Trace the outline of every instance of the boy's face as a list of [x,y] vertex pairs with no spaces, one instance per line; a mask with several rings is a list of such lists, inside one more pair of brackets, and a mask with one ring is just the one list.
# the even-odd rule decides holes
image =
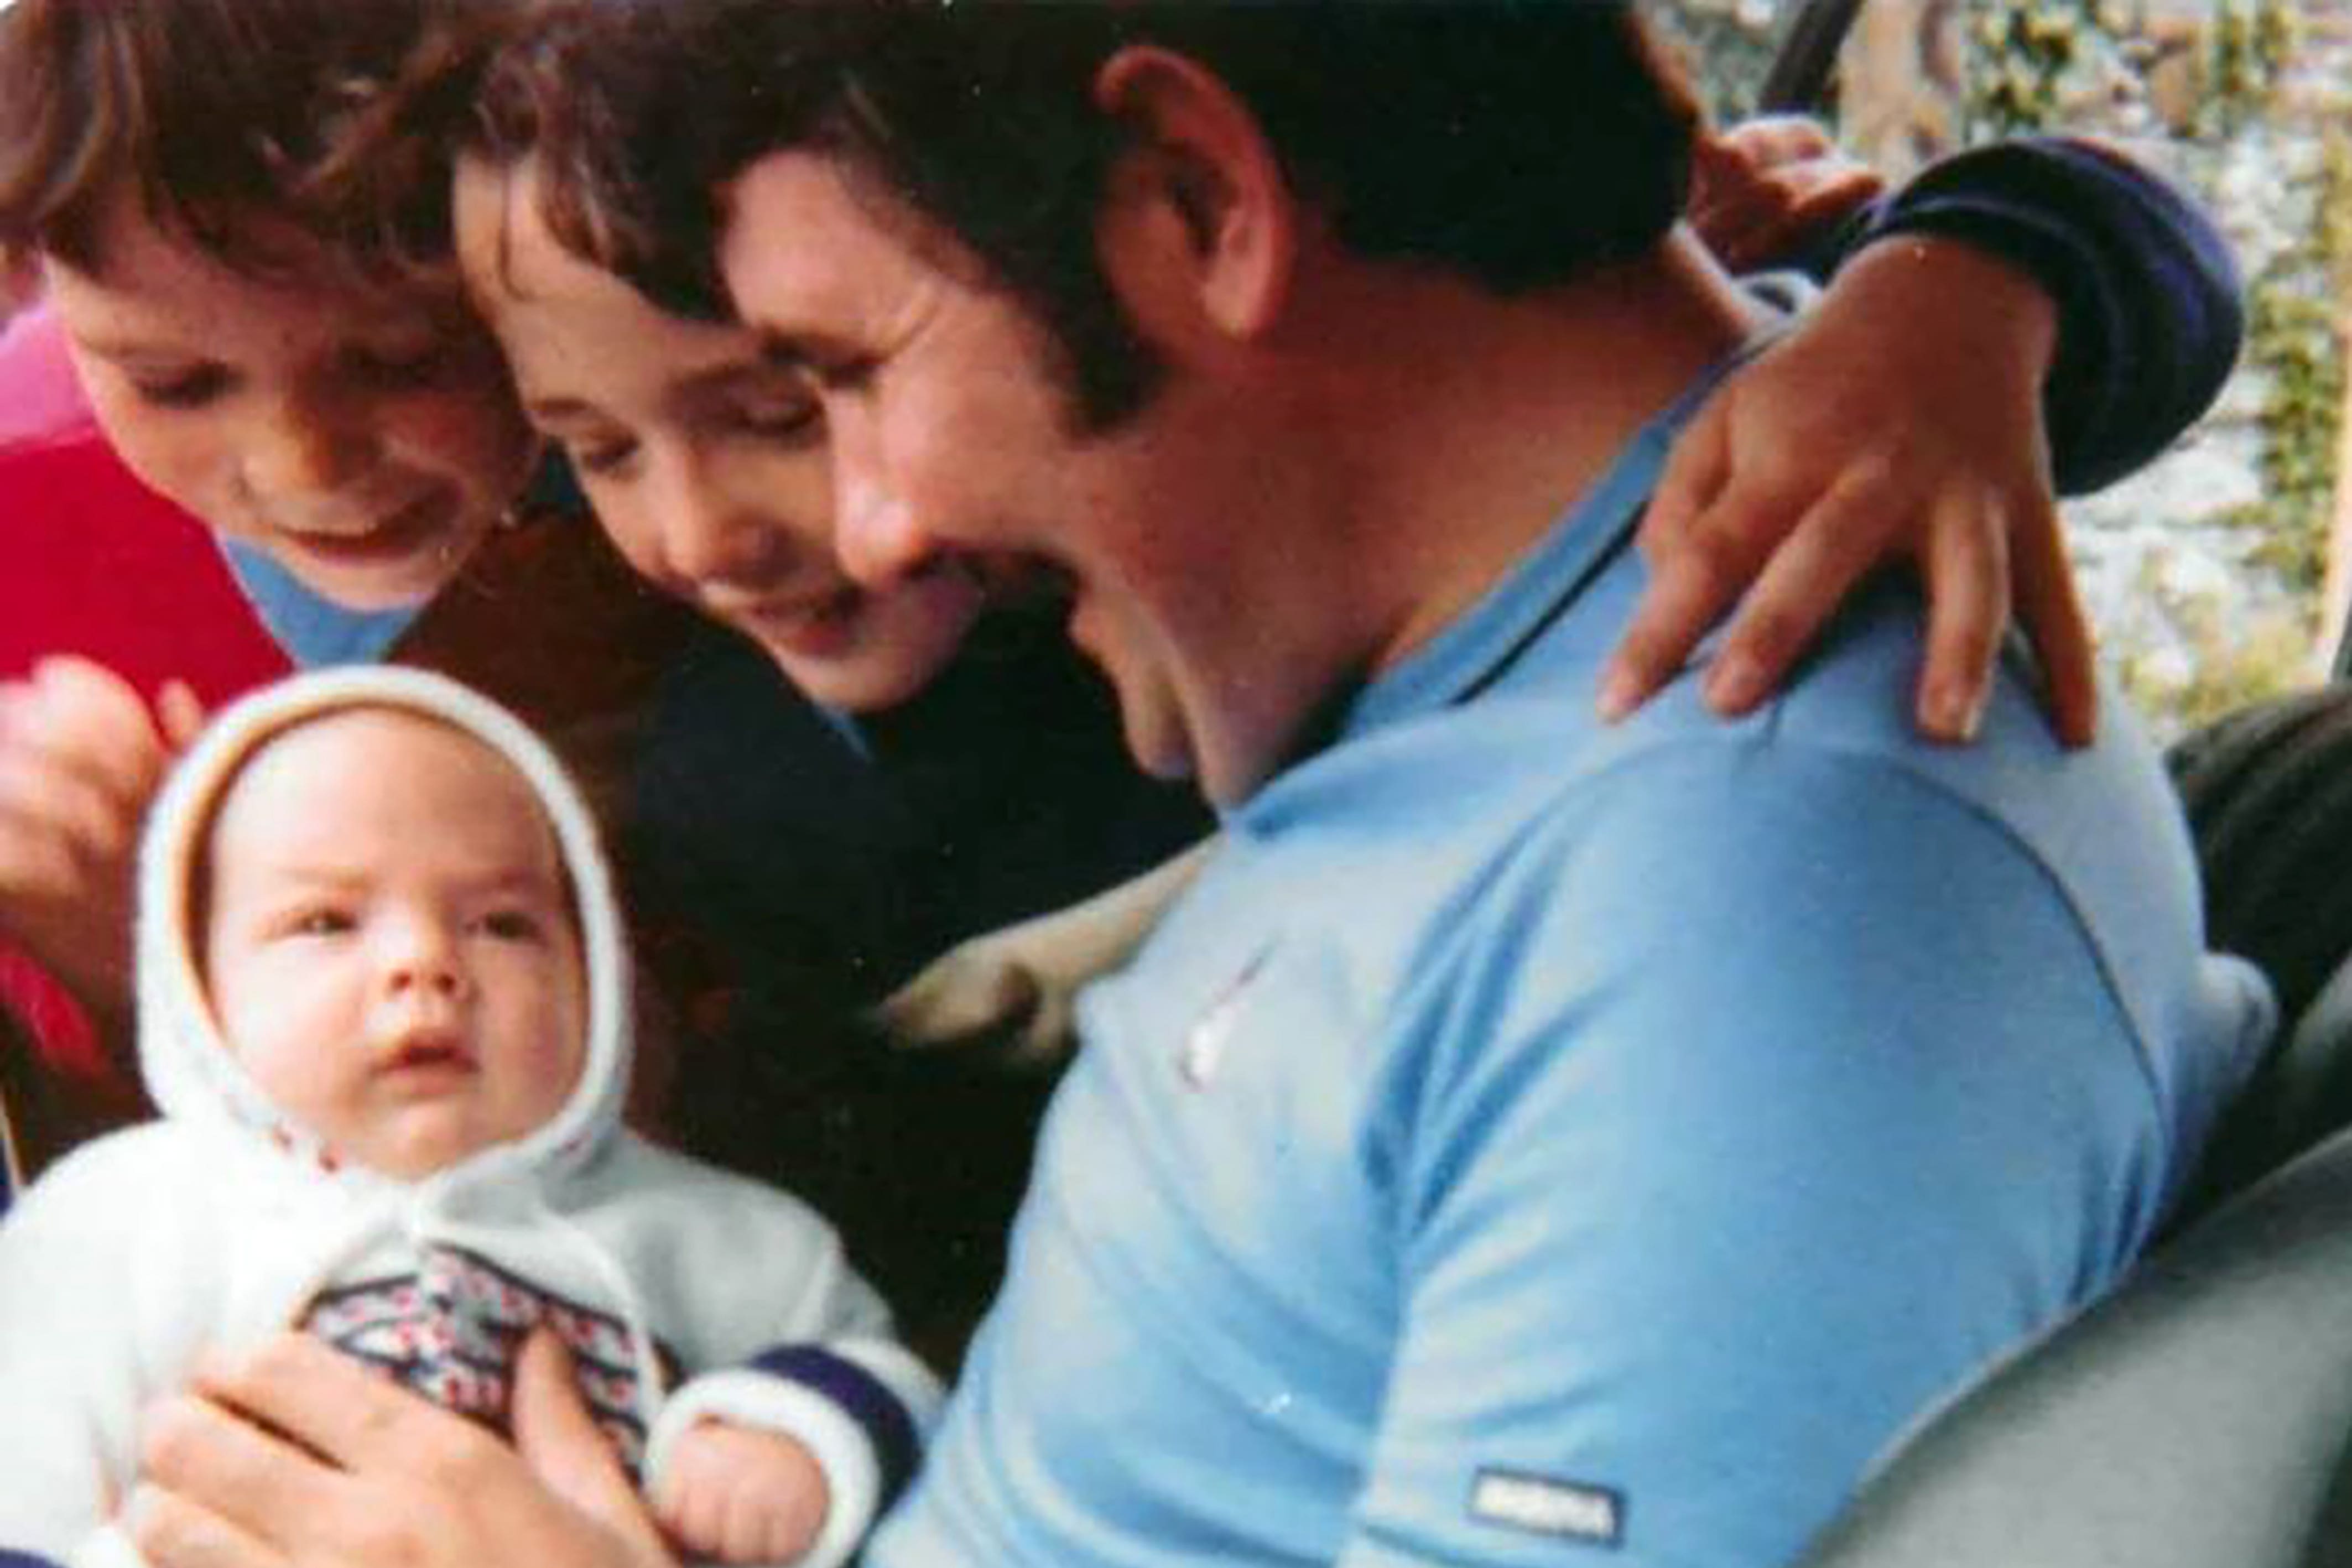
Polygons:
[[264,743],[229,786],[211,830],[209,917],[196,935],[214,1013],[229,1049],[277,1105],[322,1139],[335,1158],[412,1180],[543,1125],[571,1097],[585,1054],[585,982],[580,942],[553,831],[523,778],[482,743],[429,719],[378,707],[312,719]]
[[522,487],[534,452],[492,340],[453,290],[388,295],[340,285],[310,243],[284,235],[289,268],[317,282],[248,278],[145,217],[131,200],[118,197],[106,206],[97,232],[97,270],[87,274],[53,258],[46,262],[47,290],[66,329],[87,394],[111,444],[138,476],[221,534],[262,547],[318,593],[356,610],[383,609],[425,601],[447,580]]
[[621,278],[570,254],[541,218],[531,165],[509,172],[470,159],[460,164],[456,205],[458,247],[471,293],[505,347],[527,417],[567,451],[605,533],[641,575],[757,642],[788,679],[818,702],[854,712],[891,706],[915,695],[952,659],[982,605],[974,572],[952,567],[866,589],[844,573],[833,556],[832,493],[823,411],[803,371],[770,364],[749,329],[686,319],[655,308]]

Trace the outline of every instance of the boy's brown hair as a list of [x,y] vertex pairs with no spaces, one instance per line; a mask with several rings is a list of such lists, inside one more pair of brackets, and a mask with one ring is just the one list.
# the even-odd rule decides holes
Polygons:
[[1443,266],[1503,295],[1539,289],[1654,246],[1680,215],[1700,114],[1685,77],[1657,48],[1629,0],[553,0],[516,33],[485,78],[482,149],[496,162],[538,159],[543,215],[560,241],[677,313],[723,319],[731,312],[717,261],[728,183],[769,152],[812,151],[852,169],[1033,309],[1059,350],[1088,424],[1105,428],[1143,403],[1157,369],[1100,276],[1093,233],[1104,185],[1131,131],[1094,100],[1094,72],[1123,44],[1153,43],[1193,56],[1250,103],[1294,184],[1326,212],[1340,242],[1363,256]]
[[19,0],[0,13],[0,255],[48,254],[83,271],[102,270],[98,223],[105,204],[124,193],[147,218],[241,271],[268,277],[289,265],[281,240],[288,232],[313,241],[358,281],[383,284],[447,266],[449,162],[443,131],[452,95],[470,95],[473,76],[464,68],[524,0]]

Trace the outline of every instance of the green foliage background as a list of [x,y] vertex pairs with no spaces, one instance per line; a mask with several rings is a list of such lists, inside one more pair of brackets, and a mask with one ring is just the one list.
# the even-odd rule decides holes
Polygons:
[[[2196,678],[2162,699],[2182,721],[2304,681],[2337,487],[2338,437],[2346,395],[2345,303],[2352,298],[2352,79],[2334,112],[2320,112],[2325,151],[2315,185],[2281,197],[2275,211],[2297,214],[2288,244],[2251,262],[2247,298],[2249,333],[2244,362],[2259,398],[2259,498],[2234,509],[2227,520],[2256,534],[2247,559],[2273,574],[2302,606],[2293,635],[2217,625],[2183,614],[2198,655]],[[1966,0],[1960,8],[1967,89],[1956,116],[1969,141],[2045,131],[2109,130],[2099,119],[2119,102],[2153,103],[2152,73],[2168,68],[2194,87],[2186,102],[2167,105],[2165,131],[2189,171],[2219,167],[2222,148],[2288,111],[2313,115],[2309,101],[2288,104],[2284,96],[2309,7],[2291,0],[2209,0],[2187,58],[2178,32],[2154,26],[2145,0]],[[1661,0],[1653,16],[1688,51],[1712,105],[1725,117],[1745,113],[1795,0]]]

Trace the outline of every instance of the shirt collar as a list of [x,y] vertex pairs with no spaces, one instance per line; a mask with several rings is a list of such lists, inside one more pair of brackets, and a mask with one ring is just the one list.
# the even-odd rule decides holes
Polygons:
[[303,668],[379,661],[414,619],[422,606],[403,607],[381,612],[354,611],[322,596],[306,586],[265,549],[238,540],[223,540],[224,554],[234,579],[269,633],[297,665]]
[[[422,603],[383,611],[354,611],[311,590],[265,549],[241,540],[222,538],[223,552],[232,576],[269,633],[299,668],[381,662],[425,606]],[[550,515],[585,519],[590,511],[575,476],[560,451],[551,450],[539,463],[515,510],[528,519]]]
[[1721,380],[1761,345],[1751,344],[1706,369],[1626,444],[1608,470],[1486,594],[1402,662],[1384,673],[1358,695],[1339,724],[1338,739],[1351,739],[1407,718],[1468,700],[1502,675],[1544,632],[1558,622],[1631,542],[1635,524],[1660,476],[1674,440]]

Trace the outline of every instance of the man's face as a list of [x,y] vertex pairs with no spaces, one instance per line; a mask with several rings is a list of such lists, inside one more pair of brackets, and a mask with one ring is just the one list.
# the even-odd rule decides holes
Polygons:
[[567,252],[540,216],[536,177],[529,164],[509,172],[470,159],[461,166],[456,195],[458,247],[469,290],[506,350],[527,418],[567,450],[605,532],[641,575],[753,639],[797,686],[821,703],[854,711],[894,705],[914,695],[952,658],[982,605],[973,574],[952,566],[866,589],[843,572],[835,557],[824,408],[803,371],[766,363],[751,331],[677,318],[654,307],[620,278]]
[[[720,261],[736,307],[778,362],[801,366],[823,408],[837,547],[849,571],[871,584],[890,584],[945,552],[1005,552],[1038,558],[1072,583],[1071,636],[1115,682],[1130,748],[1142,767],[1161,778],[1196,774],[1213,799],[1240,799],[1275,767],[1302,716],[1334,677],[1326,639],[1307,621],[1268,612],[1300,585],[1299,562],[1286,559],[1285,531],[1299,521],[1290,476],[1262,459],[1283,441],[1243,388],[1175,366],[1147,408],[1107,434],[1085,434],[1035,320],[927,238],[915,224],[815,153],[787,151],[752,163],[733,184]],[[1344,583],[1323,581],[1318,595],[1345,594]]]
[[130,198],[109,201],[98,227],[94,274],[47,259],[45,278],[94,409],[110,442],[138,476],[221,534],[265,548],[316,592],[354,609],[381,609],[423,601],[446,582],[518,493],[530,466],[533,444],[516,411],[494,343],[454,292],[362,293],[339,282],[305,240],[285,235],[289,267],[317,281],[262,281],[243,276],[148,219]]
[[319,1137],[336,1158],[412,1180],[543,1125],[570,1100],[585,1056],[585,978],[579,937],[553,831],[524,779],[488,747],[441,724],[389,709],[358,709],[310,721],[264,743],[230,785],[211,830],[207,927],[196,934],[212,1008],[226,1046],[277,1106]]

